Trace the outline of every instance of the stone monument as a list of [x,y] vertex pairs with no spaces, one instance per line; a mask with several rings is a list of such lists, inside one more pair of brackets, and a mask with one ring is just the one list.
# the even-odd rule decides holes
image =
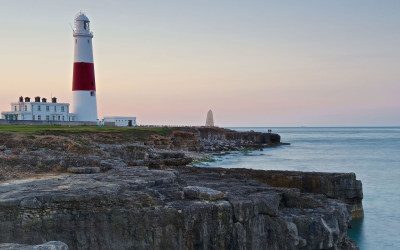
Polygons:
[[214,127],[214,123],[213,114],[212,110],[209,110],[207,114],[207,117],[205,126]]

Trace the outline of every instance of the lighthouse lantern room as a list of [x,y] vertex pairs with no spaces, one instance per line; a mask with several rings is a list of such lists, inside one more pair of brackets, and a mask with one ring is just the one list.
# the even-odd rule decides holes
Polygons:
[[97,121],[97,115],[96,86],[95,78],[93,54],[92,42],[93,34],[90,30],[90,22],[86,14],[79,12],[75,19],[75,30],[73,31],[74,43],[74,55],[73,78],[73,84],[72,88],[73,92],[73,112],[76,116],[76,121]]

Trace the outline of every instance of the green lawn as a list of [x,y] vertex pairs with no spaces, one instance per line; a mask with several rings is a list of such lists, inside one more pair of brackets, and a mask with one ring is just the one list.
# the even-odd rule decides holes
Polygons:
[[77,133],[87,132],[89,133],[93,132],[94,133],[98,132],[105,133],[103,132],[116,133],[133,134],[150,133],[154,133],[162,135],[168,134],[172,132],[173,128],[159,127],[136,127],[132,128],[124,127],[108,127],[86,126],[38,126],[16,125],[0,125],[0,133],[10,133],[33,134],[54,134]]

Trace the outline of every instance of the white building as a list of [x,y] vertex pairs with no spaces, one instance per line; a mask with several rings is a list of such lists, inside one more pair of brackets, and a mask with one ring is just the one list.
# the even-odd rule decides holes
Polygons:
[[59,121],[75,121],[75,115],[69,112],[70,103],[57,103],[57,98],[53,97],[51,102],[47,102],[46,98],[35,97],[35,101],[32,103],[29,97],[20,97],[18,102],[11,102],[11,111],[3,112],[1,114],[2,119],[9,120],[36,120]]
[[124,127],[135,127],[136,125],[136,117],[132,117],[114,116],[110,116],[108,117],[104,117],[103,121],[104,123],[109,122],[114,122],[115,124],[115,126]]

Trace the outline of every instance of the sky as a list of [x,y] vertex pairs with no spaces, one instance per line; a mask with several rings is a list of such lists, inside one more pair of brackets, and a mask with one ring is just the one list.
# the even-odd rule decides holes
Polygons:
[[216,126],[400,126],[400,0],[339,0],[331,1],[311,0],[271,1],[205,0],[199,1],[177,0],[86,0],[0,0],[0,32],[0,111],[10,111],[10,103],[20,96],[58,97],[60,102],[72,102],[73,40],[71,26],[77,13],[82,10],[89,17],[94,35],[93,43],[99,117],[114,115],[136,116],[138,124],[183,125],[204,125],[208,109],[213,109]]

